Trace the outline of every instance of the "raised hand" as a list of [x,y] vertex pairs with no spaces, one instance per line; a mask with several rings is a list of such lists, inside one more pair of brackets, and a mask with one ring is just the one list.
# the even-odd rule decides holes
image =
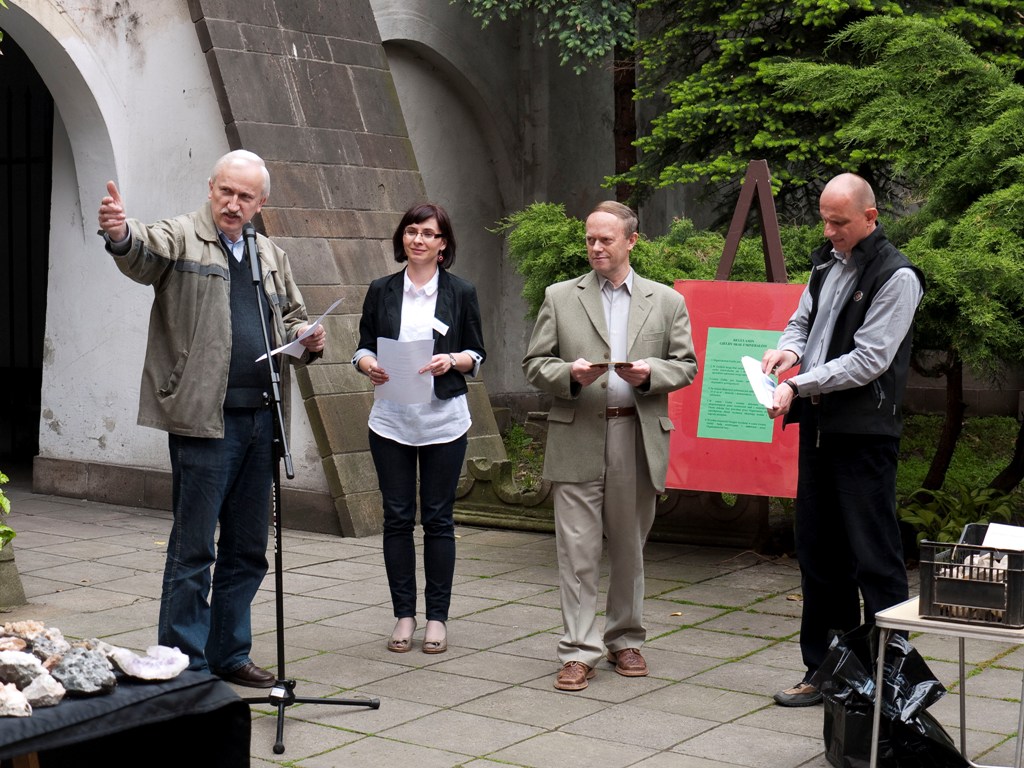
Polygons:
[[107,233],[112,241],[119,242],[125,239],[128,235],[127,219],[122,198],[116,184],[112,181],[107,181],[107,188],[108,195],[102,198],[99,209],[98,220],[100,228]]

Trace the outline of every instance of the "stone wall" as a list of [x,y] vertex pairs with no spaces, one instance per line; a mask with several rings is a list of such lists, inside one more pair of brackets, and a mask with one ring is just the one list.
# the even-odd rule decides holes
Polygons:
[[[323,360],[297,372],[299,387],[322,460],[341,534],[359,536],[379,530],[380,501],[376,475],[368,452],[366,425],[373,394],[367,380],[349,364],[356,345],[358,319],[366,287],[372,279],[395,270],[390,239],[401,213],[426,195],[369,1],[347,0],[343,5],[273,1],[254,3],[243,0],[190,0],[189,7],[210,68],[231,146],[249,149],[266,158],[273,181],[273,194],[262,215],[263,228],[288,251],[311,316],[319,315],[339,296],[344,301],[326,322],[330,343]],[[483,383],[472,384],[470,397],[473,422],[468,455],[498,458],[505,455]]]

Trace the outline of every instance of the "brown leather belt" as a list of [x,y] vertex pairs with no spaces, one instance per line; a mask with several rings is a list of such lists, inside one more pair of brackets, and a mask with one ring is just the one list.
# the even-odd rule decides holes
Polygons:
[[636,414],[636,407],[610,407],[606,408],[606,418],[613,418],[631,416]]

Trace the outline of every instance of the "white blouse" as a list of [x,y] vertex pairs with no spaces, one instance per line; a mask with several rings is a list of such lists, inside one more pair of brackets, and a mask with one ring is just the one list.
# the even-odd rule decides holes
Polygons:
[[[368,425],[371,430],[382,437],[407,445],[416,446],[451,442],[467,432],[472,423],[466,394],[440,401],[433,392],[429,403],[403,404],[388,400],[375,400],[369,416]],[[417,289],[406,274],[404,278],[401,325],[398,341],[408,341],[432,339],[437,296],[439,270],[422,288]]]

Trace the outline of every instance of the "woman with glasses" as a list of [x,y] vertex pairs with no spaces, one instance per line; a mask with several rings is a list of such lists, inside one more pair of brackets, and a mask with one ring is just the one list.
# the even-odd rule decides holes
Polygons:
[[399,653],[411,651],[417,623],[417,595],[414,535],[417,501],[417,467],[419,471],[420,521],[423,529],[424,591],[426,624],[422,646],[423,653],[443,653],[447,648],[447,623],[455,561],[455,544],[453,510],[456,490],[465,455],[471,418],[467,398],[466,376],[476,376],[485,356],[478,299],[473,284],[448,272],[455,262],[456,242],[448,214],[441,206],[428,203],[414,206],[405,213],[392,237],[395,261],[406,264],[405,269],[371,282],[363,304],[358,348],[351,362],[377,387],[389,381],[388,371],[378,364],[378,338],[403,342],[433,340],[433,355],[419,367],[418,375],[431,377],[432,391],[428,402],[410,404],[376,397],[369,416],[369,446],[378,476],[383,506],[383,553],[397,623],[387,643],[388,650]]

